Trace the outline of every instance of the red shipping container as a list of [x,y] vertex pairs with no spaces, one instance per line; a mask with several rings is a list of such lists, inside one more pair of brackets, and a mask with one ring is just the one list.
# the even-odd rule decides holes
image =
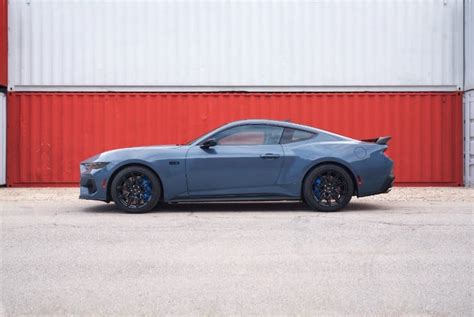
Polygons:
[[388,135],[392,136],[388,153],[395,161],[395,173],[398,184],[457,186],[462,185],[462,93],[448,93],[8,93],[7,182],[8,186],[48,186],[77,184],[79,177],[79,161],[103,151],[117,148],[144,145],[183,143],[229,121],[252,118],[287,119],[359,139]]

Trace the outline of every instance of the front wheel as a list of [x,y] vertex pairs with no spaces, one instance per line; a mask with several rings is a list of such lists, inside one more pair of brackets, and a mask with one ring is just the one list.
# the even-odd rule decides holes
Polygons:
[[339,166],[331,164],[326,164],[315,168],[306,176],[303,186],[303,193],[305,202],[313,209],[325,212],[330,212],[339,210],[345,207],[351,199],[354,192],[354,186],[350,176],[346,170]]
[[111,185],[111,191],[112,197],[116,205],[121,209],[127,212],[136,213],[147,212],[153,209],[159,202],[162,190],[158,177],[148,169],[140,166],[130,166],[120,171],[113,179]]

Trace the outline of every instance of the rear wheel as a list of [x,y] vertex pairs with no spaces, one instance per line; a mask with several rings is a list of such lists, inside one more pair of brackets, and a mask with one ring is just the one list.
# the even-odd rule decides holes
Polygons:
[[136,213],[147,212],[153,209],[158,203],[160,199],[162,191],[158,177],[148,169],[140,166],[130,166],[120,171],[113,179],[111,185],[111,191],[112,197],[116,205],[121,209],[127,212]]
[[307,175],[303,185],[303,193],[305,202],[312,208],[319,211],[329,212],[339,210],[345,207],[351,199],[354,192],[354,186],[351,177],[345,169],[339,166],[331,164],[318,166]]

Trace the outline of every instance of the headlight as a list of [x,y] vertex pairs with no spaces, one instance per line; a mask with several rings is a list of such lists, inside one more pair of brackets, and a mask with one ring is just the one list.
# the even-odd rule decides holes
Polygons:
[[83,167],[85,168],[84,172],[89,173],[93,170],[100,169],[101,169],[106,166],[109,162],[85,162],[87,163],[82,163]]

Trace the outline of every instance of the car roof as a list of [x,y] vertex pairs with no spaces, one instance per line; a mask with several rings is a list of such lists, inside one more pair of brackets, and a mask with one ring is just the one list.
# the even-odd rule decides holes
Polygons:
[[289,121],[272,120],[268,119],[247,119],[245,120],[240,120],[231,122],[225,125],[226,128],[234,126],[250,124],[276,125],[277,126],[286,127],[290,128],[306,130],[315,132],[319,132],[322,131],[313,127],[300,124],[293,123]]
[[337,138],[342,141],[354,141],[353,139],[327,131],[315,128],[310,126],[294,123],[287,121],[274,120],[266,119],[247,119],[245,120],[240,120],[231,122],[224,125],[200,137],[192,142],[192,144],[197,144],[201,142],[207,138],[211,135],[219,132],[236,126],[257,124],[278,126],[286,128],[290,128],[302,130],[314,133],[330,135]]
[[234,126],[249,124],[260,124],[273,125],[283,127],[296,129],[303,130],[315,133],[322,133],[336,137],[346,141],[354,141],[354,139],[341,135],[328,131],[301,124],[293,123],[289,121],[278,120],[262,119],[248,119],[244,120],[240,120],[231,122],[227,124],[222,127],[224,129]]

